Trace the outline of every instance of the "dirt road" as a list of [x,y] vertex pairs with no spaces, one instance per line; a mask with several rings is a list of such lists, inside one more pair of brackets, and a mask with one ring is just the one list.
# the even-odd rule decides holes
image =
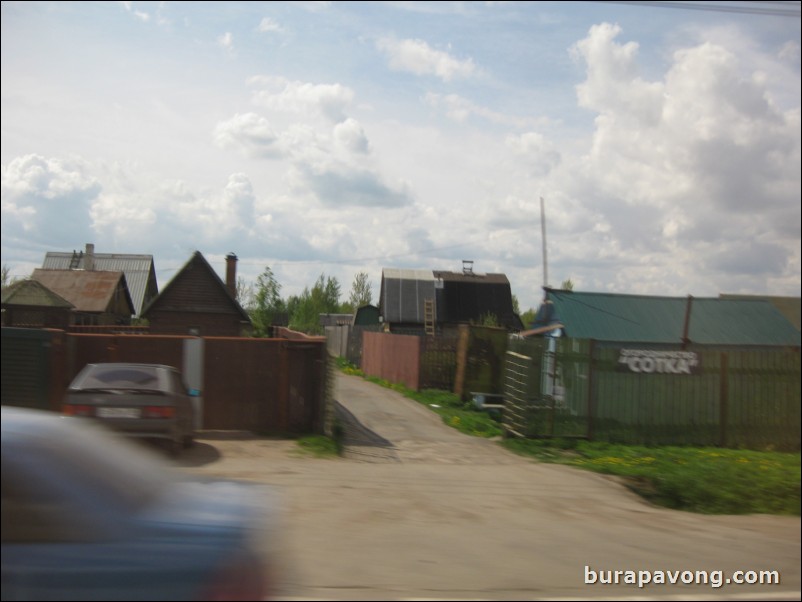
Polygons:
[[[421,405],[357,377],[338,375],[336,395],[348,420],[348,450],[343,458],[319,459],[299,455],[295,442],[264,439],[238,433],[205,433],[180,462],[188,471],[256,481],[273,485],[281,500],[283,562],[277,582],[280,599],[373,600],[444,599],[521,600],[566,598],[713,599],[800,599],[800,518],[757,516],[703,516],[652,507],[610,478],[562,466],[540,464],[509,453],[495,443],[459,434]],[[681,584],[691,573],[662,573],[681,579],[678,584],[640,586],[624,583],[628,574],[620,573],[618,586],[599,583],[610,571],[692,571],[694,578],[707,576],[707,585]],[[781,585],[741,585],[724,583],[741,571],[778,571]],[[638,578],[659,579],[660,572],[643,573]]]

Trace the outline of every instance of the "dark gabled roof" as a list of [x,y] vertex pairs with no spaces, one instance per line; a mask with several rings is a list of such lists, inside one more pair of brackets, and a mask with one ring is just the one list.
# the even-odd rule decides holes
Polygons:
[[2,289],[2,304],[10,306],[29,306],[73,309],[74,305],[56,293],[52,291],[43,284],[33,279],[26,279],[14,283]]
[[[103,271],[118,271],[124,273],[136,314],[139,315],[143,311],[147,294],[150,287],[154,296],[158,293],[158,288],[155,271],[153,256],[144,254],[125,254],[93,253],[94,263],[94,270]],[[52,270],[86,269],[86,255],[82,252],[51,252],[46,253],[42,268]]]
[[446,271],[439,271],[435,270],[433,274],[435,278],[448,282],[474,283],[479,285],[486,284],[504,284],[509,285],[509,280],[505,274],[497,273],[454,272]]
[[573,338],[615,342],[667,344],[683,344],[686,316],[690,310],[687,338],[689,343],[707,345],[800,346],[800,333],[772,304],[765,300],[679,297],[667,297],[578,292],[561,290],[547,289],[547,299],[553,306],[553,313],[548,311],[549,323],[534,323],[535,328],[561,323],[566,335]]
[[[222,297],[233,312],[238,314],[243,321],[250,323],[251,319],[231,293],[226,285],[199,251],[195,251],[192,256],[155,298],[144,308],[142,314],[146,318],[147,314],[155,309],[159,309],[165,302],[171,298],[173,292],[186,275],[197,269],[201,270],[206,279],[218,292],[222,293]],[[190,312],[197,311],[206,312],[209,308],[202,305],[193,304],[199,299],[190,299],[186,301],[181,299],[181,307],[173,307],[170,309]]]
[[35,269],[31,277],[73,304],[76,310],[84,312],[101,313],[106,312],[114,300],[117,293],[120,288],[124,291],[125,301],[130,309],[130,314],[134,314],[134,308],[123,272],[104,271],[64,270],[55,270]]

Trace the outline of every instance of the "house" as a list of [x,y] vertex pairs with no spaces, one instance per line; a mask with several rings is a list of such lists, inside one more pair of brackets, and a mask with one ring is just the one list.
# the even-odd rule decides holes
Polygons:
[[386,327],[392,330],[421,330],[467,323],[479,323],[491,321],[512,331],[522,330],[522,325],[513,308],[511,288],[506,275],[495,273],[478,273],[473,270],[473,262],[463,261],[463,272],[437,271],[414,269],[397,269],[385,268],[382,273],[379,308]]
[[641,346],[674,346],[701,345],[725,348],[745,347],[754,348],[800,347],[800,332],[773,304],[762,298],[716,298],[672,297],[582,292],[546,288],[546,299],[539,309],[531,329],[520,334],[524,336],[551,334],[578,339],[593,339],[602,345],[615,346],[626,344],[637,344]]
[[65,329],[72,325],[74,305],[36,280],[26,279],[14,283],[2,289],[2,326],[9,327],[44,328]]
[[155,298],[158,291],[153,255],[95,253],[94,244],[86,244],[85,251],[59,252],[47,252],[41,268],[51,270],[84,270],[119,271],[124,273],[131,297],[134,304],[134,313],[137,317],[141,315],[143,308]]
[[196,251],[188,261],[156,297],[143,310],[142,317],[149,320],[151,334],[193,334],[199,336],[240,336],[251,331],[251,323],[248,315],[236,300],[236,255],[232,253],[226,257],[226,283],[221,279],[200,252]]
[[66,300],[74,306],[72,324],[97,326],[102,325],[129,325],[134,311],[134,306],[129,292],[125,275],[121,271],[51,270],[38,268],[33,271],[32,278],[54,293]]

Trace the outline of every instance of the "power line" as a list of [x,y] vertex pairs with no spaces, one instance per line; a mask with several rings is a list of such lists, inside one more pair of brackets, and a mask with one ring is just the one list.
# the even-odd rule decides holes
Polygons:
[[[653,7],[728,13],[749,14],[769,16],[794,17],[799,17],[802,13],[799,2],[746,2],[731,4],[716,4],[697,2],[660,1],[599,1],[595,3],[602,3],[626,5],[635,5]],[[771,5],[774,7],[768,7],[764,5]]]

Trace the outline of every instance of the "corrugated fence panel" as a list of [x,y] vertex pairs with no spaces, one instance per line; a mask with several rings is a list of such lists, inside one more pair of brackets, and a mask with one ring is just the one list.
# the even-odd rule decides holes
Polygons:
[[49,331],[37,329],[11,328],[3,327],[2,332],[2,404],[42,409],[51,409],[50,405],[49,351],[52,335]]
[[204,427],[208,429],[249,429],[257,431],[285,431],[287,424],[286,399],[281,396],[282,386],[286,381],[286,366],[282,366],[282,341],[274,339],[205,338],[204,395]]
[[363,335],[363,346],[362,369],[366,375],[383,379],[391,382],[402,383],[411,389],[418,390],[420,383],[420,353],[421,349],[420,338],[416,336],[366,332]]

